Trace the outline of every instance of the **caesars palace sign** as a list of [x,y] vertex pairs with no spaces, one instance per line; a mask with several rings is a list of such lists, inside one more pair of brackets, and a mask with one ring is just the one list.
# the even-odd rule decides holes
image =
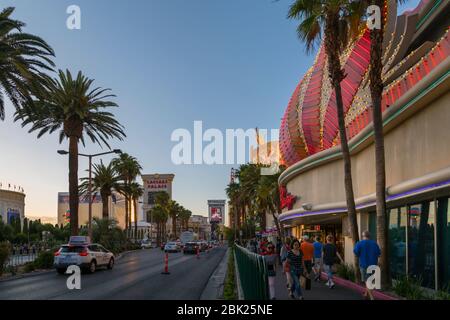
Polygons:
[[166,179],[154,179],[146,181],[145,182],[146,188],[152,190],[167,190],[169,187],[170,180]]

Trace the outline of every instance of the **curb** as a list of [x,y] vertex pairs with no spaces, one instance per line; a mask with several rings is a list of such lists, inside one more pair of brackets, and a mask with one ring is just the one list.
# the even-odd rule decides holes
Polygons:
[[54,272],[54,269],[47,269],[49,270],[36,271],[30,272],[32,273],[27,273],[19,275],[9,277],[3,278],[5,279],[0,279],[0,283],[3,282],[4,282],[26,278],[37,276],[49,273]]
[[[353,282],[333,275],[333,281],[337,284],[341,286],[351,290],[360,293],[358,294],[362,294],[364,293],[366,288],[363,286]],[[373,290],[372,292],[375,299],[378,300],[388,300],[392,301],[396,300],[400,300],[400,299],[385,293],[377,290]],[[322,276],[326,278],[327,278],[327,274],[323,272],[322,271]]]
[[227,248],[226,252],[216,268],[211,275],[200,297],[200,300],[223,300],[223,294],[225,279],[226,278],[228,261],[229,253],[230,248]]
[[239,269],[237,265],[237,262],[235,252],[234,254],[234,260],[235,274],[236,284],[238,296],[238,300],[245,300],[245,299],[241,282],[240,278]]

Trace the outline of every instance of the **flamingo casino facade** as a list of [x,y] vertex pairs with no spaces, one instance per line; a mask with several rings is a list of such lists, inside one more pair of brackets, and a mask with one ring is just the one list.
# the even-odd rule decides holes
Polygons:
[[[384,40],[383,75],[385,86],[382,103],[385,140],[390,269],[393,279],[407,274],[422,278],[422,286],[434,289],[442,288],[450,283],[450,25],[450,0],[422,0],[417,7],[398,16],[395,0],[388,0],[386,4],[387,14]],[[352,242],[349,231],[345,198],[343,161],[340,148],[335,97],[328,77],[326,55],[322,45],[317,54],[313,66],[307,71],[294,91],[282,119],[280,130],[280,160],[287,168],[280,177],[279,182],[286,205],[279,218],[287,233],[297,237],[306,234],[323,236],[333,234],[347,263],[353,263]],[[356,42],[341,55],[341,62],[347,75],[342,84],[346,128],[351,153],[353,184],[360,231],[369,230],[376,240],[375,187],[375,163],[370,91],[368,85],[368,73],[370,57],[370,30],[364,30]]]

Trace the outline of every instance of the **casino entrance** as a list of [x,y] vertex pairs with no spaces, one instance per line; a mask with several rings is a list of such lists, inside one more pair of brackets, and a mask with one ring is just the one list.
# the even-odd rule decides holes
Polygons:
[[323,244],[326,240],[326,236],[331,235],[334,237],[337,248],[342,257],[344,256],[345,248],[345,241],[343,231],[343,221],[345,218],[345,214],[328,214],[324,215],[314,215],[301,217],[294,221],[290,230],[289,235],[298,239],[306,235],[313,240],[318,236]]

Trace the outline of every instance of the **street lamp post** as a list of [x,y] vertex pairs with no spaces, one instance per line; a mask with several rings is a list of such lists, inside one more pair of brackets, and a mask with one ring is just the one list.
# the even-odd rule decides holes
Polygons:
[[[95,157],[111,154],[115,153],[116,154],[120,154],[123,152],[119,149],[115,149],[111,151],[95,154],[90,154],[92,155],[78,153],[78,157],[79,156],[87,157],[89,160],[89,165],[88,192],[88,196],[89,200],[88,205],[88,235],[91,240],[92,238],[92,159]],[[57,153],[61,155],[66,155],[70,152],[68,152],[64,150],[58,150]]]

